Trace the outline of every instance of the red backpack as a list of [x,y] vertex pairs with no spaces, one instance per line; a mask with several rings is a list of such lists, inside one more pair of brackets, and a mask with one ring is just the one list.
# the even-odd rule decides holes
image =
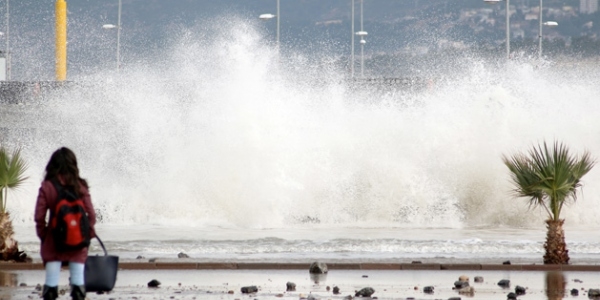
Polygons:
[[58,195],[57,202],[51,221],[51,230],[54,238],[54,242],[57,250],[62,252],[67,251],[78,250],[89,246],[90,242],[90,228],[88,216],[85,210],[85,206],[83,200],[78,197],[73,191],[66,188],[56,182],[53,182]]

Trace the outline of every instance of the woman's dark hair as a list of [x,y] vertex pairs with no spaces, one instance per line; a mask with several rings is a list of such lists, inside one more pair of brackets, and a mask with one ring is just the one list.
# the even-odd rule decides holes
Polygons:
[[63,147],[53,153],[46,167],[45,172],[46,170],[45,180],[57,181],[60,176],[63,180],[65,186],[72,189],[79,196],[81,184],[87,188],[88,186],[86,181],[79,177],[79,171],[75,154],[70,149]]

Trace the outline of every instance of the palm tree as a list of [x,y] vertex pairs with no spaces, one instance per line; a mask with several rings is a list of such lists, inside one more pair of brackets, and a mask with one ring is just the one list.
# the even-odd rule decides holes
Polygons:
[[568,264],[569,256],[566,246],[563,227],[564,219],[560,219],[560,214],[565,203],[577,200],[577,190],[582,186],[580,179],[593,168],[595,162],[587,151],[579,157],[571,156],[568,149],[563,143],[555,142],[551,150],[544,141],[543,147],[539,145],[531,149],[527,155],[518,153],[510,157],[503,156],[504,163],[509,169],[511,173],[511,178],[515,187],[514,192],[516,196],[529,198],[530,207],[543,207],[548,214],[547,225],[547,233],[545,246],[544,264]]
[[14,232],[10,215],[6,208],[8,193],[8,189],[18,189],[27,178],[24,174],[27,167],[21,156],[21,151],[18,149],[10,153],[2,146],[0,146],[0,259],[5,260],[25,261],[28,259],[26,254],[18,250],[18,244],[14,237]]

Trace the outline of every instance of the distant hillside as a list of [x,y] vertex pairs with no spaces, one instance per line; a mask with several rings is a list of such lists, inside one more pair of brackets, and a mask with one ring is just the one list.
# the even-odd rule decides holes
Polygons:
[[[366,52],[370,55],[392,54],[402,52],[419,52],[447,47],[457,48],[500,47],[504,40],[504,5],[487,5],[481,0],[364,0],[364,28],[368,32]],[[220,24],[235,18],[254,23],[272,43],[275,29],[275,21],[260,22],[256,19],[260,13],[275,13],[276,0],[122,0],[122,51],[124,63],[139,60],[141,54],[157,57],[183,28],[198,26],[196,30],[206,30],[207,39]],[[351,15],[350,0],[281,0],[281,40],[283,48],[309,52],[324,51],[336,55],[349,55],[350,23]],[[11,46],[14,78],[31,79],[52,78],[54,40],[54,4],[49,1],[11,1]],[[115,31],[101,29],[105,23],[115,24],[117,20],[117,0],[69,0],[69,59],[72,75],[98,66],[111,64],[115,46]],[[573,40],[585,46],[588,54],[594,54],[594,43],[600,35],[600,12],[589,15],[579,15],[578,0],[544,0],[544,17],[559,22],[559,27],[546,29],[545,35],[549,40],[560,39],[553,47],[566,50]],[[536,13],[539,0],[511,0],[511,26],[515,47],[533,47],[537,38],[538,24]],[[356,10],[356,31],[359,27],[359,0],[355,0]]]

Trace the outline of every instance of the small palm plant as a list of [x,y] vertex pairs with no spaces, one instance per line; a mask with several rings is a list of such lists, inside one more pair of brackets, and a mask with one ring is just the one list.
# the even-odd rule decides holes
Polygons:
[[530,207],[543,207],[548,214],[547,225],[547,233],[545,246],[544,264],[568,264],[569,258],[563,229],[564,219],[560,219],[560,214],[565,204],[570,201],[574,202],[577,198],[577,191],[581,186],[581,178],[593,168],[595,162],[587,150],[579,157],[575,157],[570,154],[568,149],[564,144],[555,142],[551,149],[544,141],[543,147],[539,145],[531,149],[528,154],[518,153],[510,157],[503,156],[504,164],[510,169],[512,181],[515,187],[514,192],[517,197],[529,198]]
[[18,189],[27,178],[24,174],[27,166],[22,158],[20,148],[14,151],[10,154],[5,147],[0,146],[0,255],[2,260],[11,260],[22,261],[26,260],[26,255],[18,250],[18,244],[14,238],[14,232],[10,215],[6,208],[9,189]]

